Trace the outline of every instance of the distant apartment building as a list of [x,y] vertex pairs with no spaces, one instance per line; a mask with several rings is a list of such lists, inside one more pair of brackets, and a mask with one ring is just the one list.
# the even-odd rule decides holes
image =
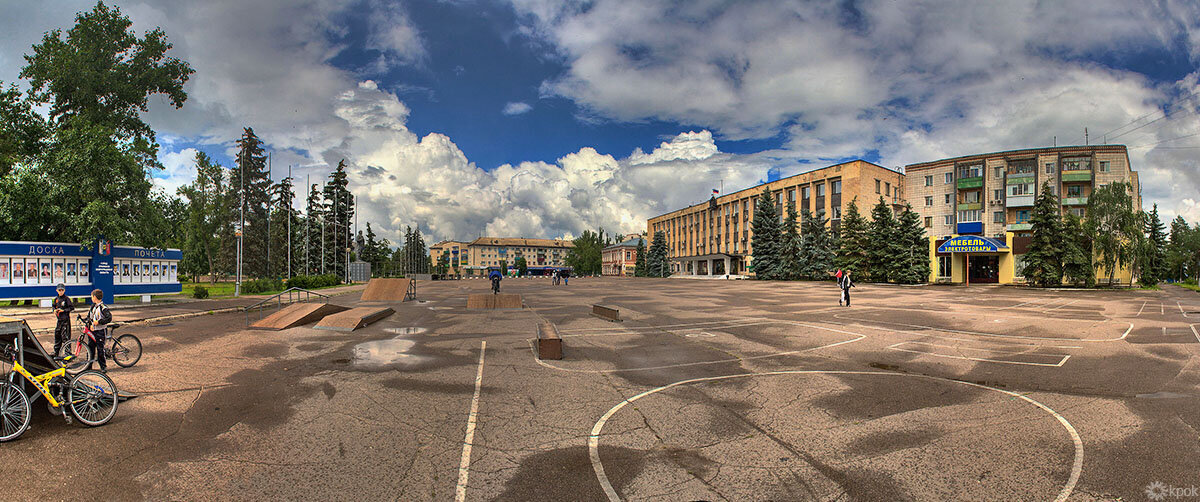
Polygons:
[[[971,155],[914,164],[906,166],[906,188],[904,196],[921,218],[927,234],[933,238],[932,253],[933,279],[954,282],[1021,282],[1022,259],[1029,240],[1034,202],[1043,185],[1048,184],[1059,200],[1061,212],[1085,217],[1089,197],[1094,189],[1115,182],[1131,183],[1134,209],[1142,207],[1138,174],[1131,169],[1126,147],[1122,145],[1096,145],[1027,149]],[[988,250],[983,252],[937,252],[947,241],[960,236],[980,237],[973,241],[984,245],[968,248]],[[1122,282],[1133,280],[1127,270],[1118,274]],[[951,245],[946,249],[969,249]]]
[[640,240],[645,246],[646,244],[642,237],[635,237],[619,243],[605,247],[602,251],[601,267],[602,275],[607,276],[633,276],[636,262],[638,256],[637,247]]
[[870,209],[881,198],[893,205],[902,204],[904,176],[897,171],[862,160],[855,160],[799,174],[721,196],[652,218],[648,222],[647,229],[651,240],[657,231],[664,231],[668,247],[668,257],[673,274],[711,275],[746,274],[752,270],[752,223],[755,200],[767,188],[774,199],[777,211],[782,215],[786,214],[786,206],[793,206],[799,214],[805,207],[812,213],[829,219],[828,225],[835,233],[839,231],[844,209],[849,202],[856,199],[860,210],[868,220]]
[[465,267],[469,265],[468,248],[469,243],[457,241],[447,240],[436,243],[429,248],[431,262],[435,268],[444,262],[447,266],[446,273],[457,274],[462,274]]
[[452,241],[441,241],[430,248],[431,259],[436,266],[439,257],[447,256],[452,260],[456,249],[459,257],[459,272],[455,272],[451,261],[451,273],[458,273],[469,276],[486,275],[488,269],[504,266],[510,271],[515,271],[517,258],[525,257],[528,271],[531,275],[542,275],[567,268],[565,261],[567,253],[574,245],[570,240],[491,237],[481,237],[470,242]]

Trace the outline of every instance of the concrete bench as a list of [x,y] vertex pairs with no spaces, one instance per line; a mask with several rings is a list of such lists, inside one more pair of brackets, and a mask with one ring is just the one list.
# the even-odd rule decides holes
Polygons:
[[538,359],[549,359],[558,360],[562,359],[562,340],[558,333],[557,329],[552,323],[546,322],[537,324],[537,337],[535,341],[535,347]]
[[592,304],[592,314],[603,319],[615,322],[621,321],[618,309],[597,304]]

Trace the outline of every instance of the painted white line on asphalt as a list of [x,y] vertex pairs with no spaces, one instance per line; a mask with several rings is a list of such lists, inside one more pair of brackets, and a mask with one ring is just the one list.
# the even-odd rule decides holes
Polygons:
[[594,425],[588,438],[589,457],[596,477],[610,502],[618,502],[622,500],[606,474],[598,452],[600,435],[607,421],[625,406],[644,397],[675,387],[695,383],[747,377],[798,374],[845,374],[913,377],[960,384],[997,392],[1026,401],[1053,416],[1067,431],[1074,445],[1074,458],[1070,475],[1054,501],[1063,502],[1070,496],[1080,477],[1083,463],[1083,444],[1078,433],[1067,419],[1049,407],[1025,395],[980,384],[925,375],[902,373],[859,371],[820,370],[788,370],[770,372],[739,374],[699,378],[684,380],[646,391],[620,402],[605,413]]
[[531,342],[531,352],[535,361],[540,365],[548,368],[566,372],[600,374],[637,371],[644,371],[717,364],[787,356],[852,343],[867,338],[867,335],[832,328],[791,321],[775,321],[780,323],[801,325],[833,332],[855,336],[856,338],[815,347],[748,357],[739,357],[717,360],[634,368],[624,368],[600,370],[576,369],[562,367],[550,364],[538,358]]
[[644,334],[644,332],[661,331],[665,331],[673,333],[687,331],[713,329],[723,329],[766,324],[780,321],[740,321],[738,322],[728,322],[721,324],[716,324],[700,326],[676,327],[666,327],[658,326],[630,328],[623,332],[611,332],[595,333],[568,331],[569,334],[559,334],[563,338],[612,336],[628,336]]
[[748,319],[756,319],[754,318],[732,318],[732,319],[674,324],[662,325],[656,325],[637,327],[619,327],[597,328],[574,330],[561,330],[561,333],[573,333],[577,334],[602,333],[616,331],[657,330],[667,328],[697,327],[706,325],[736,323]]
[[475,388],[469,413],[459,470],[459,474],[455,501],[461,502],[465,500],[473,438],[476,426],[484,365],[484,359],[486,348],[486,340],[481,342],[479,363],[475,383]]
[[1160,314],[1165,315],[1165,306],[1160,301]]
[[1145,300],[1135,316],[1136,317],[1140,316],[1145,307],[1148,302],[1148,300]]
[[1198,342],[1200,342],[1200,332],[1197,331],[1196,326],[1195,324],[1191,324],[1190,327],[1194,334]]
[[[1110,342],[1119,341],[1125,339],[1134,327],[1133,323],[1129,323],[1129,326],[1122,336],[1117,338],[1105,339],[1086,339],[1030,336],[1018,335],[1009,335],[958,330],[944,328],[933,326],[918,325],[877,320],[848,317],[844,317],[841,315],[835,315],[834,318],[856,321],[860,323],[869,323],[893,325],[934,330],[967,335],[1011,339],[1042,340],[1064,341],[1071,342]],[[923,333],[916,332],[897,330],[891,330],[897,332],[901,332],[925,336]]]
[[[986,362],[1047,367],[1061,367],[1070,357],[1070,355],[1050,354],[1045,355],[1055,357],[1061,356],[1061,359],[1056,363],[1040,363],[1032,362],[1014,361],[981,357],[974,357],[954,355],[918,350],[899,348],[895,346],[913,342],[902,342],[888,347],[886,349],[930,356],[980,362]],[[1040,354],[1028,354],[1031,355],[1042,355]],[[956,348],[962,351],[963,348]]]
[[1189,317],[1187,313],[1183,308],[1180,301],[1179,303],[1177,300],[1177,306],[1178,306],[1183,317],[1187,318]]
[[914,341],[907,341],[894,344],[888,347],[889,348],[905,344],[915,344],[946,348],[950,348],[958,350],[965,350],[985,352],[992,352],[1002,354],[1025,354],[1039,356],[1048,356],[1057,357],[1064,356],[1064,354],[1041,354],[1030,352],[1030,349],[1024,350],[1004,350],[976,347],[967,347],[960,345],[953,345],[935,344],[926,342]]
[[1045,313],[1047,313],[1067,306],[1075,303],[1079,301],[1077,298],[1076,300],[1072,300],[1070,301],[1049,309],[1042,311]]

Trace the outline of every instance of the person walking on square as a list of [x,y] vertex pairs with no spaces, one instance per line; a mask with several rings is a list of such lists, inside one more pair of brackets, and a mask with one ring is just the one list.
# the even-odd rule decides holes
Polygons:
[[75,307],[71,299],[65,293],[65,284],[59,283],[56,289],[57,295],[54,299],[52,304],[53,310],[56,316],[55,339],[53,356],[57,358],[60,354],[62,347],[71,339],[71,334],[70,313],[74,311]]
[[842,299],[845,303],[846,308],[850,306],[850,288],[855,287],[851,278],[851,274],[849,270],[845,271],[841,280],[841,286],[843,294]]
[[838,269],[835,274],[836,284],[839,290],[839,306],[842,306],[844,303],[844,293],[842,290],[842,286],[843,278],[844,274],[842,269]]
[[[105,343],[107,326],[112,320],[111,312],[103,302],[103,291],[96,288],[92,293],[93,306],[90,310],[86,319],[90,323],[93,338],[88,341],[89,354],[92,360],[98,362],[102,373],[106,373],[106,361],[103,347]],[[90,361],[87,369],[92,370]]]

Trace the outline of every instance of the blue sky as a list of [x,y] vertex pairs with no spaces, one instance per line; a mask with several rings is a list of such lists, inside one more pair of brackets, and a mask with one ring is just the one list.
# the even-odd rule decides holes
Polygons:
[[[647,217],[702,200],[723,180],[727,190],[857,157],[891,167],[965,154],[1083,142],[1085,126],[1096,143],[1109,131],[1130,148],[1131,161],[1142,177],[1145,207],[1158,202],[1163,213],[1200,221],[1200,135],[1198,80],[1200,4],[1174,0],[1143,4],[1112,0],[1043,2],[1032,0],[989,2],[860,0],[828,4],[786,0],[588,1],[514,0],[218,0],[183,3],[164,0],[115,1],[139,32],[160,25],[175,45],[172,52],[196,67],[185,108],[176,111],[155,98],[146,119],[161,133],[164,169],[155,181],[168,192],[193,179],[192,158],[199,149],[229,164],[233,138],[249,125],[271,146],[278,179],[291,164],[298,179],[321,179],[343,158],[350,167],[352,187],[360,197],[362,218],[394,240],[409,224],[437,239],[499,235],[566,238],[599,225],[617,234],[642,230]],[[22,55],[48,29],[71,26],[73,12],[90,8],[92,0],[67,0],[51,4],[0,1],[0,81],[15,82]]]

